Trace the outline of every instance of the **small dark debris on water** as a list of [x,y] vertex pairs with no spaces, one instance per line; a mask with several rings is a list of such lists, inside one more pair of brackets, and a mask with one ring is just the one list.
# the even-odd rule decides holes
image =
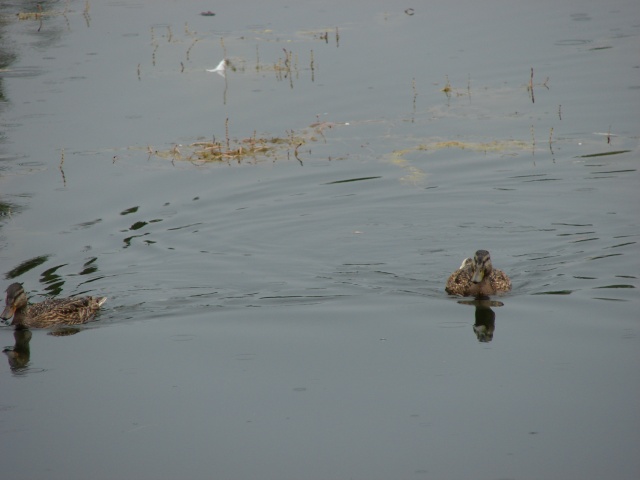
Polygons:
[[199,14],[202,16],[215,16],[216,14],[214,12],[210,11],[204,11]]
[[412,8],[408,8],[404,10],[404,12],[406,15],[413,16],[415,14],[415,10]]

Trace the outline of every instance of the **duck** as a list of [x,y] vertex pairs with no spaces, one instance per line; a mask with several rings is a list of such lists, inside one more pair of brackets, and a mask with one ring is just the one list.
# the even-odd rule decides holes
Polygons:
[[466,258],[458,269],[450,275],[446,283],[445,290],[449,295],[468,296],[487,296],[501,293],[505,293],[511,290],[511,280],[502,270],[494,269],[492,265],[490,254],[487,250],[477,250],[473,258]]
[[94,317],[101,306],[107,299],[107,297],[80,297],[49,299],[39,303],[28,305],[27,297],[23,287],[20,283],[13,283],[6,289],[6,305],[0,317],[4,320],[8,320],[13,317],[11,324],[18,330],[34,328],[49,328],[59,326],[75,325],[84,324]]

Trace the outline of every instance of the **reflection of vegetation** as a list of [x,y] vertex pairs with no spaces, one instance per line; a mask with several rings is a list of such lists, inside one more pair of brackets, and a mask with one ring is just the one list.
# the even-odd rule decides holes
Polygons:
[[93,264],[97,261],[97,257],[92,257],[92,258],[85,262],[83,266],[83,270],[78,274],[81,275],[88,275],[94,273],[98,271],[98,266]]
[[569,295],[574,292],[571,290],[560,290],[558,291],[547,291],[534,293],[531,295]]
[[[11,64],[15,61],[16,57],[13,53],[10,53],[2,49],[4,47],[0,46],[0,71],[6,71]],[[4,91],[0,88],[0,101],[5,102],[8,100],[5,97]],[[1,27],[1,21],[0,24]]]
[[131,207],[121,212],[120,215],[126,215],[137,212],[139,208],[139,206],[134,206],[136,207]]
[[632,150],[618,150],[620,151],[615,151],[598,153],[592,154],[581,155],[577,158],[587,158],[605,156],[621,154],[630,152]]
[[57,273],[57,270],[67,265],[68,264],[62,264],[50,268],[41,273],[41,283],[48,285],[45,289],[48,293],[50,295],[54,296],[59,295],[62,291],[65,281],[61,275]]
[[49,255],[41,255],[25,261],[20,264],[5,274],[5,279],[11,279],[16,278],[46,262],[49,258]]
[[6,202],[0,201],[0,217],[8,216],[10,217],[12,213],[16,211],[16,206],[13,204]]
[[348,183],[360,181],[363,181],[377,179],[383,178],[380,176],[371,176],[369,177],[349,178],[350,179],[340,180],[334,181],[326,183],[325,185],[330,185]]

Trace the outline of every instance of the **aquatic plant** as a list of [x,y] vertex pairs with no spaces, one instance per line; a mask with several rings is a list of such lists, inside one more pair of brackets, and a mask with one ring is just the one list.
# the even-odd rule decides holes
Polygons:
[[200,141],[185,145],[174,145],[170,150],[155,150],[148,146],[147,151],[150,157],[157,156],[161,158],[169,158],[173,161],[208,162],[229,162],[234,161],[238,163],[248,160],[256,161],[268,158],[276,158],[280,155],[292,156],[302,164],[299,154],[302,146],[308,143],[317,141],[319,137],[324,137],[324,130],[332,128],[337,124],[330,122],[316,122],[299,131],[292,130],[286,131],[284,136],[258,135],[256,131],[249,137],[238,139],[232,139],[229,134],[229,118],[225,122],[225,135],[224,140],[218,140],[214,137],[211,141]]

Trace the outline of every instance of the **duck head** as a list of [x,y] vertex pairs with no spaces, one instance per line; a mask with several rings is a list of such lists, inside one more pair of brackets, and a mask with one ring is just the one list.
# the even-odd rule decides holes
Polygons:
[[489,276],[492,271],[492,265],[490,255],[488,251],[484,250],[478,250],[475,254],[473,260],[473,269],[474,273],[472,278],[472,282],[478,284],[482,282],[484,278]]
[[6,291],[6,305],[0,317],[4,320],[8,320],[15,315],[16,310],[27,306],[27,297],[21,284],[15,283],[9,286]]

